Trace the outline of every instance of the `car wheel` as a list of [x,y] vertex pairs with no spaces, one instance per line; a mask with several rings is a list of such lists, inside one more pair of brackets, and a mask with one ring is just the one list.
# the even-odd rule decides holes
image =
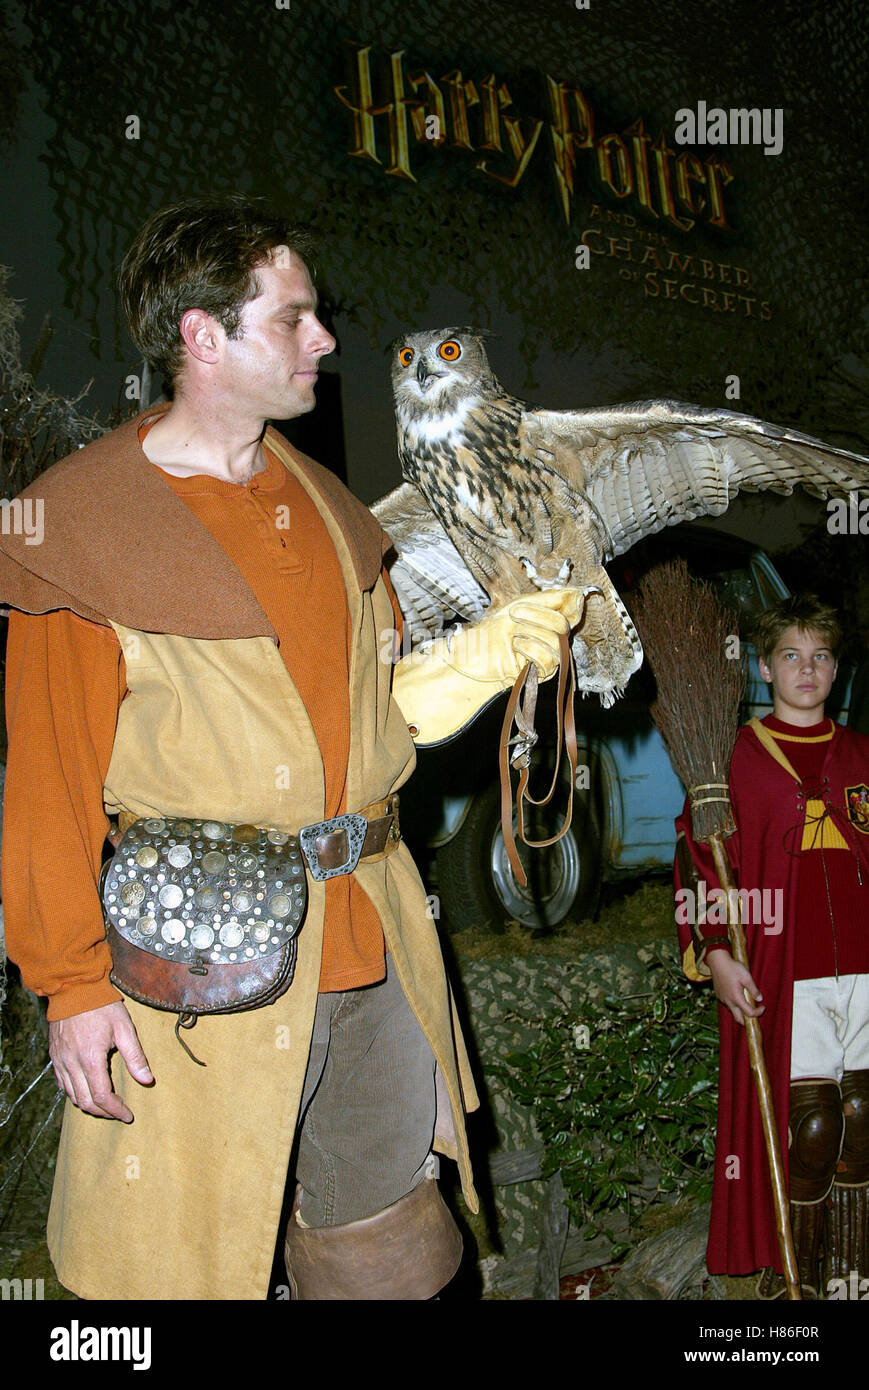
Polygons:
[[[553,928],[570,916],[582,918],[591,914],[596,908],[600,885],[600,835],[590,793],[576,792],[572,825],[563,838],[547,848],[530,848],[517,839],[517,849],[528,879],[526,888],[518,884],[508,860],[500,820],[500,787],[496,781],[474,798],[458,833],[437,852],[439,891],[447,921],[453,931],[478,926],[500,933],[510,919],[537,929]],[[557,808],[547,807],[535,812],[529,832],[532,838],[546,838],[559,830],[564,811],[563,801]]]

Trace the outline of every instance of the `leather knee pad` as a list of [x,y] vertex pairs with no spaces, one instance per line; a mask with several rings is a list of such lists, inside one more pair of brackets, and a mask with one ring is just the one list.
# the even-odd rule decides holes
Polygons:
[[841,1085],[842,1105],[844,1117],[844,1138],[835,1178],[836,1186],[862,1186],[869,1183],[869,1070],[845,1071]]
[[822,1201],[831,1189],[841,1151],[844,1124],[839,1083],[828,1079],[807,1079],[790,1082],[789,1141],[790,1201],[798,1203],[813,1203]]

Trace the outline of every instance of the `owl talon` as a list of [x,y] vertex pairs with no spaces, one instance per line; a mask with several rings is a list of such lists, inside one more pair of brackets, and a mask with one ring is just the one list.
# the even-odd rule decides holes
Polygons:
[[529,578],[536,579],[538,575],[538,571],[531,561],[525,557],[520,557],[520,562],[523,566]]
[[559,582],[566,583],[570,576],[574,566],[572,559],[566,557],[560,569],[557,577]]

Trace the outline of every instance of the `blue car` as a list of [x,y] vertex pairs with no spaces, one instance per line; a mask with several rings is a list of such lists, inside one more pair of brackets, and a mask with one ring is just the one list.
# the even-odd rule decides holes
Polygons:
[[[420,754],[418,770],[402,797],[404,823],[411,840],[434,851],[438,897],[448,925],[455,930],[475,925],[499,931],[512,919],[532,928],[552,928],[569,917],[578,919],[594,913],[602,882],[670,868],[675,848],[674,822],[685,796],[649,710],[655,685],[645,664],[630,681],[623,698],[604,711],[595,695],[577,701],[577,727],[580,749],[573,822],[569,834],[549,849],[518,848],[529,880],[525,889],[518,884],[507,860],[501,828],[497,752],[503,703],[485,712],[460,738],[443,748]],[[767,554],[732,536],[701,526],[684,525],[645,540],[607,567],[629,610],[633,591],[645,572],[666,556],[681,554],[694,574],[713,583],[723,600],[740,615],[740,631],[748,631],[756,615],[790,592]],[[768,686],[761,679],[752,646],[742,643],[749,670],[743,718],[768,715],[772,708]],[[566,803],[566,797],[531,826],[531,838],[545,838],[559,828]],[[552,775],[544,754],[532,778],[532,792],[545,790]],[[831,693],[830,712],[842,715],[844,672]],[[543,686],[537,722],[538,730],[546,730],[550,686]]]

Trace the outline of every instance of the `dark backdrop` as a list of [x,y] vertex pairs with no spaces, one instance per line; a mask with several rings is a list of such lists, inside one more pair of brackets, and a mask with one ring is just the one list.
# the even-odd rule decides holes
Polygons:
[[[386,345],[402,329],[467,322],[494,330],[490,356],[507,388],[551,406],[581,406],[660,395],[735,408],[797,426],[849,447],[869,450],[864,215],[867,155],[861,131],[869,41],[865,5],[852,0],[807,6],[803,0],[658,0],[654,3],[594,0],[582,11],[569,0],[448,0],[309,3],[301,0],[99,0],[84,5],[31,0],[3,5],[0,116],[6,130],[0,260],[13,268],[12,293],[27,302],[25,344],[49,309],[58,331],[42,372],[54,388],[72,392],[93,377],[92,400],[103,409],[118,403],[125,376],[140,367],[118,318],[112,277],[126,244],[149,210],[187,193],[240,189],[279,197],[322,234],[322,286],[339,349],[302,443],[330,463],[369,502],[398,481]],[[720,155],[733,173],[723,195],[728,229],[708,225],[707,212],[683,230],[602,185],[594,151],[575,146],[574,188],[566,211],[557,183],[557,139],[547,80],[580,90],[594,118],[595,138],[621,135],[640,118],[650,142],[661,134],[672,151],[676,109],[697,104],[783,108],[784,148],[776,157],[755,146],[696,148],[699,159]],[[373,116],[376,161],[352,155],[355,119],[334,88],[355,102],[358,46],[368,46],[373,102],[382,106],[397,98],[389,55],[396,53],[406,96],[434,102],[434,89],[410,83],[427,72],[444,102],[444,143],[416,139],[407,105],[409,177],[390,173],[389,115]],[[768,507],[756,502],[735,508],[729,523],[774,545],[794,540],[797,525],[818,517],[817,503],[792,500]],[[733,266],[749,277],[754,308],[699,301],[702,289],[733,290]],[[613,236],[617,248],[577,271],[573,251],[588,228],[597,251]],[[652,294],[648,248],[662,261],[678,254],[671,301],[660,273]],[[527,141],[541,122],[537,142],[519,182],[509,137]],[[495,150],[486,150],[483,114],[487,90],[498,105]],[[465,88],[469,149],[456,121],[459,73]],[[725,378],[739,376],[740,400],[725,400]],[[127,138],[131,115],[139,119],[138,139]]]

